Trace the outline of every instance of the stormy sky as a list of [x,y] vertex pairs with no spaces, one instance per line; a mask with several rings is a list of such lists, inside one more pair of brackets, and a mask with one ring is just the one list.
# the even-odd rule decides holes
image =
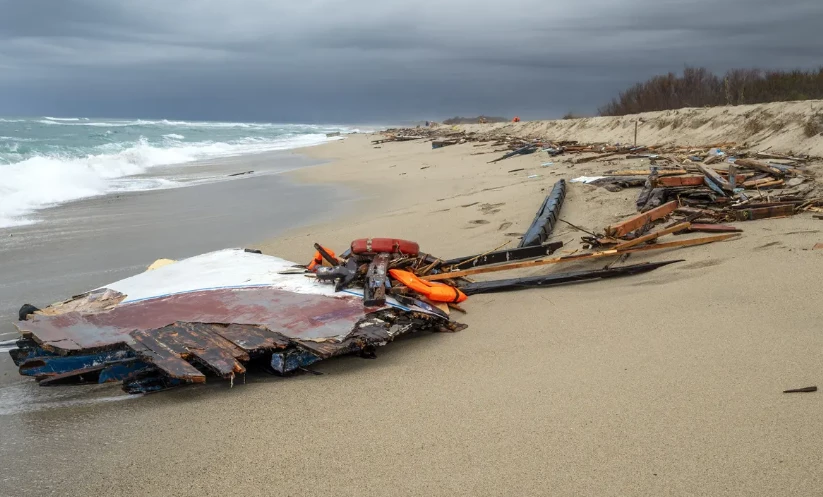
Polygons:
[[718,72],[732,67],[811,68],[823,65],[823,0],[515,0],[490,2],[462,0],[299,0],[0,0],[0,115],[133,117],[294,122],[387,122],[483,114],[529,118],[556,117],[568,111],[592,113],[625,86],[658,73],[681,70],[686,65],[705,66]]

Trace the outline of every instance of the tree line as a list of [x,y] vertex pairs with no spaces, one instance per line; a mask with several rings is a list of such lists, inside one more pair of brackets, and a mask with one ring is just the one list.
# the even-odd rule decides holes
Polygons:
[[705,68],[686,67],[681,76],[671,72],[665,75],[655,76],[644,82],[640,82],[621,92],[612,101],[598,109],[600,116],[617,116],[644,112],[677,109],[687,107],[703,107],[817,99],[823,99],[823,67],[816,70],[795,70],[787,71],[755,69],[731,69],[721,76],[716,75]]

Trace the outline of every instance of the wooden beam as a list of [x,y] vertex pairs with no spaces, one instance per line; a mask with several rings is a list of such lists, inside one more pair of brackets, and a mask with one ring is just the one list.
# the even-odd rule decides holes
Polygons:
[[606,227],[605,231],[608,236],[617,237],[623,236],[639,228],[652,221],[663,218],[673,212],[678,206],[677,201],[672,201],[641,214],[639,214],[617,224]]
[[769,218],[790,216],[794,214],[794,205],[785,205],[782,206],[758,208],[735,210],[734,213],[736,220],[741,221],[755,220]]
[[720,176],[717,172],[712,169],[705,166],[705,165],[698,163],[696,166],[708,179],[718,186],[723,190],[728,191],[733,191],[728,181]]
[[645,251],[701,245],[730,239],[741,235],[736,233],[720,235],[655,244],[642,247],[635,247],[620,251],[612,249],[598,252],[565,256],[556,258],[535,260],[481,267],[460,271],[440,273],[421,277],[422,280],[433,281],[457,278],[480,274],[541,266],[545,265],[593,259]]
[[[619,170],[617,171],[612,171],[604,173],[604,176],[648,176],[652,172],[649,170]],[[682,175],[688,172],[684,169],[658,169],[658,175],[663,176]]]
[[660,231],[648,234],[618,245],[612,248],[615,250],[624,250],[629,248],[658,238],[667,234],[674,233],[688,229],[690,227],[690,223],[686,222],[687,223],[681,223],[672,227],[664,229]]
[[714,224],[692,224],[687,231],[690,232],[697,232],[720,233],[736,233],[744,231],[733,226]]
[[667,176],[658,178],[657,182],[658,186],[668,187],[687,186],[699,186],[703,184],[704,176],[700,175],[688,175],[686,176]]
[[735,166],[749,168],[781,178],[785,176],[782,170],[777,169],[764,162],[753,159],[748,159],[742,158],[735,161]]

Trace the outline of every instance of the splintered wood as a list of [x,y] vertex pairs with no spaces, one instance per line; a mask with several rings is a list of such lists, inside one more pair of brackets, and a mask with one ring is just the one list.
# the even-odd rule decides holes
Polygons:
[[606,235],[614,237],[621,237],[651,222],[662,218],[672,213],[678,206],[676,201],[671,201],[654,209],[635,216],[617,224],[609,226],[605,229]]

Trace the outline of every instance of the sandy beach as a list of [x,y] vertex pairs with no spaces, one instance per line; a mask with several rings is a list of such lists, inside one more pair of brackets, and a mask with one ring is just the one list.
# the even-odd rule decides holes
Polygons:
[[[4,442],[0,451],[0,495],[150,495],[154,496],[287,495],[818,495],[821,487],[823,400],[820,393],[784,395],[781,390],[821,384],[822,312],[817,298],[823,252],[811,248],[823,239],[823,222],[808,215],[735,224],[745,231],[740,239],[704,246],[634,255],[628,262],[686,260],[645,275],[559,287],[471,297],[464,305],[468,313],[454,317],[469,326],[459,333],[422,335],[399,341],[379,350],[376,361],[350,357],[319,363],[314,369],[325,374],[281,378],[250,374],[247,384],[231,388],[221,383],[125,400],[0,416],[4,438],[14,430],[14,445]],[[342,251],[354,238],[388,236],[418,241],[423,251],[447,258],[515,245],[555,181],[602,172],[616,164],[600,162],[576,164],[568,158],[535,154],[488,165],[492,148],[469,143],[433,150],[428,142],[389,143],[374,147],[369,135],[351,135],[344,140],[298,151],[324,164],[288,172],[289,179],[309,185],[343,185],[361,198],[341,206],[325,203],[329,217],[256,244],[262,251],[304,263],[313,254],[313,241]],[[560,217],[576,225],[597,230],[635,213],[636,189],[614,192],[588,185],[570,184]],[[581,232],[561,223],[551,238],[564,242],[565,253],[580,249]],[[92,387],[97,396],[118,396],[117,386]],[[565,266],[562,270],[602,267],[602,262]],[[90,391],[72,387],[68,395],[81,397]],[[524,274],[545,274],[559,269],[536,268]]]

